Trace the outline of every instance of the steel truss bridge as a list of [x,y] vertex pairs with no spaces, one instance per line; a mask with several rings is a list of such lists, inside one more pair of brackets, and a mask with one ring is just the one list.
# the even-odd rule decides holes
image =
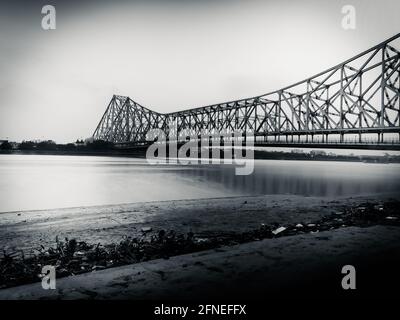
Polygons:
[[173,126],[178,136],[177,140],[186,141],[189,131],[192,136],[213,135],[223,132],[228,135],[237,132],[244,136],[252,136],[256,144],[326,144],[333,143],[337,146],[351,144],[366,145],[373,140],[374,145],[393,143],[399,144],[400,130],[400,33],[393,37],[346,61],[314,76],[279,90],[255,97],[227,102],[163,114],[146,108],[128,97],[114,95],[111,100],[93,135],[94,140],[104,140],[118,144],[139,145],[154,141],[145,136],[152,129],[160,129],[168,134]]

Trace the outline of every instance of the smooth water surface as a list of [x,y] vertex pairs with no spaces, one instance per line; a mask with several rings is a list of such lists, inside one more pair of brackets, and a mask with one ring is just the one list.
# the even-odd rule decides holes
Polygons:
[[380,164],[353,162],[256,160],[254,173],[248,176],[236,176],[234,168],[230,165],[148,165],[145,159],[87,156],[0,155],[0,212],[95,205],[150,201],[266,194],[295,194],[313,196],[347,196],[400,191],[400,164]]

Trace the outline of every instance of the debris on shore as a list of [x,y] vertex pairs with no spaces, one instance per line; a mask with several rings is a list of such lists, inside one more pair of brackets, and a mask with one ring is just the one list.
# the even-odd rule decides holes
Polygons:
[[184,234],[178,234],[174,231],[154,230],[150,227],[142,228],[142,235],[138,237],[125,237],[118,243],[105,245],[99,244],[91,244],[73,239],[60,240],[57,236],[55,247],[46,248],[42,246],[30,255],[26,257],[23,252],[13,252],[3,249],[0,258],[0,289],[40,281],[41,277],[42,266],[49,265],[55,266],[57,278],[89,272],[95,272],[99,270],[161,258],[167,259],[172,256],[200,251],[265,239],[276,238],[308,233],[313,233],[351,226],[366,227],[376,225],[387,225],[400,226],[400,201],[393,200],[383,203],[366,203],[353,207],[343,207],[339,215],[337,211],[317,221],[297,221],[290,225],[283,226],[276,224],[267,225],[262,223],[259,228],[241,233],[230,232],[220,233],[204,232],[200,234],[195,234],[191,232]]
[[273,236],[274,235],[276,235],[286,230],[286,227],[282,227],[282,226],[272,231]]

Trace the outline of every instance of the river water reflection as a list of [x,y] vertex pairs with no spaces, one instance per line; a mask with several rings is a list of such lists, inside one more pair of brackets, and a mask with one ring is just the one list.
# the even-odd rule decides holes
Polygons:
[[40,209],[150,201],[266,194],[293,194],[313,196],[347,196],[400,191],[400,164],[384,164],[340,162],[256,160],[254,173],[248,176],[236,176],[234,167],[227,165],[166,165],[154,166],[148,165],[145,159],[87,156],[0,155],[0,212]]

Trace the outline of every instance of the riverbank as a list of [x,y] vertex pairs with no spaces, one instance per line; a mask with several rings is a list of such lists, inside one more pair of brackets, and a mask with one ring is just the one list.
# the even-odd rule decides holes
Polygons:
[[[248,243],[255,241],[276,241],[301,235],[305,236],[306,248],[313,239],[306,236],[319,233],[323,239],[329,239],[332,232],[336,233],[340,228],[345,234],[354,228],[365,230],[379,225],[383,228],[398,230],[400,222],[399,203],[393,195],[335,199],[282,195],[156,202],[53,210],[5,213],[0,215],[0,246],[9,258],[16,253],[24,252],[24,264],[17,260],[15,264],[9,263],[3,271],[3,282],[10,278],[16,278],[15,282],[2,283],[7,286],[25,281],[34,281],[40,269],[36,270],[37,265],[58,264],[59,276],[89,272],[131,263],[169,257],[199,251],[222,248],[229,251],[232,245]],[[32,278],[18,279],[18,272],[7,277],[7,272],[14,272],[19,268],[29,269],[33,266]],[[375,238],[375,244],[384,249],[386,245],[379,236]],[[66,237],[74,240],[72,252],[70,243],[63,241]],[[292,259],[282,254],[280,259]],[[223,278],[231,276],[228,274],[222,274]],[[303,252],[307,257],[312,252]],[[338,247],[334,241],[330,246]],[[56,246],[55,235],[59,241]],[[45,248],[55,248],[49,251]],[[5,266],[3,257],[2,266]]]
[[[317,233],[292,236],[265,240],[173,257],[169,259],[160,259],[58,279],[56,290],[43,290],[39,283],[0,290],[0,300],[45,299],[125,299],[170,301],[175,300],[190,300],[205,301],[233,299],[242,302],[254,299],[260,300],[283,299],[291,298],[296,300],[308,298],[319,299],[341,298],[396,299],[400,278],[398,274],[400,245],[400,236],[399,227],[380,226],[365,228],[351,227]],[[353,265],[357,272],[357,290],[343,290],[341,286],[342,275],[341,270],[344,265]]]
[[144,202],[125,204],[68,208],[0,213],[0,247],[11,252],[16,251],[23,251],[25,255],[42,246],[47,247],[55,245],[55,239],[74,238],[91,243],[111,244],[120,241],[124,236],[139,237],[142,233],[141,229],[151,227],[154,233],[158,230],[173,230],[178,233],[184,233],[192,232],[201,237],[232,232],[237,233],[246,232],[259,228],[261,224],[270,225],[284,225],[296,223],[308,224],[332,214],[343,212],[347,208],[356,207],[365,202],[380,203],[393,199],[397,199],[398,195],[394,193],[385,195],[335,198],[323,197],[308,197],[293,195],[273,195],[230,197],[207,199]]

